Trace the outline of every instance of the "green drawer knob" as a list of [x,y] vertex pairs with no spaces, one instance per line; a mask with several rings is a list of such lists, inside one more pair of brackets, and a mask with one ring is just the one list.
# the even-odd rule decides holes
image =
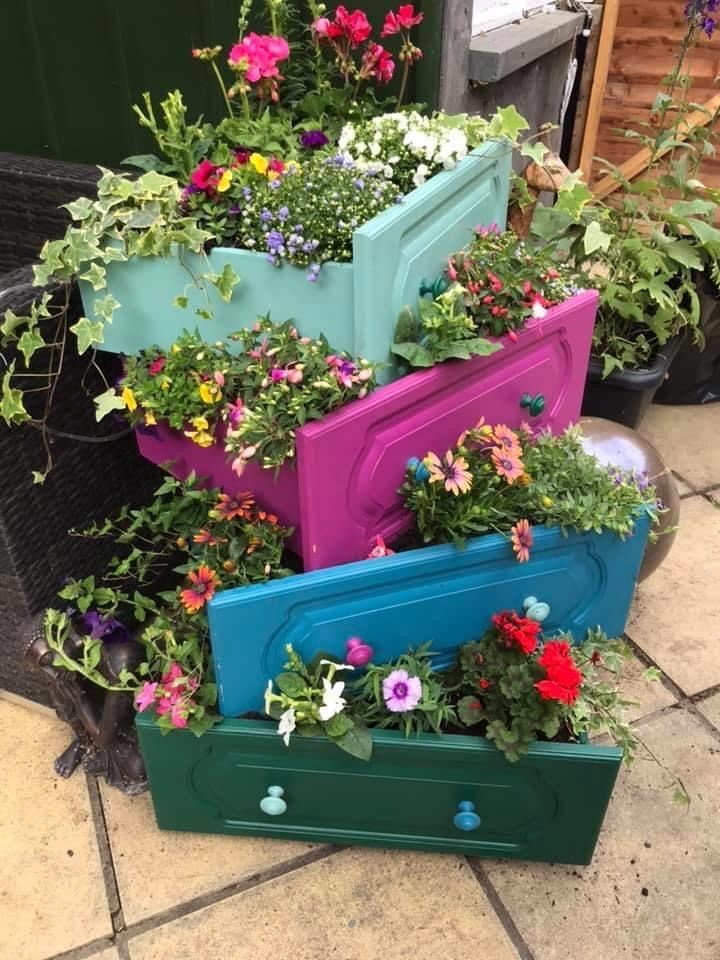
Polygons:
[[420,297],[424,297],[429,294],[435,299],[445,292],[449,285],[447,280],[444,276],[440,275],[433,282],[423,278],[420,282],[419,293]]
[[458,805],[458,812],[453,819],[453,823],[456,828],[464,832],[470,832],[478,828],[481,823],[481,819],[475,812],[475,804],[470,801],[461,801]]
[[529,596],[523,602],[523,607],[527,617],[539,623],[543,623],[550,614],[550,606],[545,602],[538,601],[537,597]]
[[524,393],[520,400],[520,406],[523,408],[527,408],[531,416],[537,416],[543,412],[545,408],[545,399],[542,394],[538,394],[534,397],[528,393]]
[[260,808],[263,813],[270,816],[278,816],[284,814],[287,809],[287,804],[282,798],[284,794],[283,788],[279,786],[270,786],[267,792],[267,796],[260,801]]

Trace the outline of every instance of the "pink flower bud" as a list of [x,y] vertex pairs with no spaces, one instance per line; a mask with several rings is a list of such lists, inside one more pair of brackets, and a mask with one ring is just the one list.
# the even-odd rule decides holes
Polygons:
[[299,342],[304,345],[307,345],[311,343],[311,338],[307,337],[301,337]]
[[303,379],[303,374],[302,370],[294,369],[287,372],[287,379],[290,383],[295,384],[301,383]]
[[311,25],[313,32],[319,36],[327,37],[330,24],[329,18],[319,17]]
[[215,383],[222,387],[225,385],[225,379],[224,374],[220,371],[215,371],[214,376]]
[[369,380],[373,375],[372,369],[368,368],[362,368],[357,375],[357,379],[361,382],[365,382]]

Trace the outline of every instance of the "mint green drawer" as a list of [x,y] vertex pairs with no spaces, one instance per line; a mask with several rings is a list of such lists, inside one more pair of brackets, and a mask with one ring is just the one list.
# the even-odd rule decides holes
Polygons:
[[[168,829],[235,835],[258,835],[324,842],[456,852],[465,854],[576,863],[590,862],[619,766],[620,754],[616,748],[574,744],[534,744],[528,757],[511,765],[493,745],[477,737],[424,735],[410,741],[394,731],[375,732],[373,759],[367,764],[349,757],[322,738],[294,738],[286,749],[271,723],[227,720],[199,739],[182,732],[163,737],[150,718],[141,715],[136,722],[148,771],[158,826]],[[281,787],[286,810],[276,817],[264,813],[260,805],[271,787]],[[480,823],[467,833],[454,823],[461,803],[472,803]]]

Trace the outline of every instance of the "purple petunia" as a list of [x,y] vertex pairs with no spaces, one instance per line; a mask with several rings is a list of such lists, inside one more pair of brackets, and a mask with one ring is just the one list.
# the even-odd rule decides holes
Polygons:
[[318,149],[328,144],[329,143],[329,139],[322,130],[317,129],[315,130],[307,131],[300,136],[300,142],[304,149]]
[[105,616],[96,610],[89,610],[78,618],[76,623],[80,631],[85,635],[97,640],[101,639],[105,642],[122,642],[129,639],[128,629],[118,620],[110,616]]

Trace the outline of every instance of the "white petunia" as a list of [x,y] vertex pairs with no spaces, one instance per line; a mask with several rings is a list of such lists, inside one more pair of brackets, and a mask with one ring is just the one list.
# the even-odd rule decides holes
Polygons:
[[322,697],[323,705],[318,709],[319,716],[322,721],[327,721],[337,714],[341,713],[347,703],[341,695],[345,687],[345,683],[341,681],[332,684],[327,678],[323,678],[323,693]]
[[264,705],[265,713],[269,715],[270,711],[271,700],[270,699],[273,694],[273,684],[272,680],[268,680],[267,687],[264,696]]
[[289,746],[289,741],[290,735],[296,728],[295,710],[292,706],[280,716],[277,733],[283,737],[284,745]]

